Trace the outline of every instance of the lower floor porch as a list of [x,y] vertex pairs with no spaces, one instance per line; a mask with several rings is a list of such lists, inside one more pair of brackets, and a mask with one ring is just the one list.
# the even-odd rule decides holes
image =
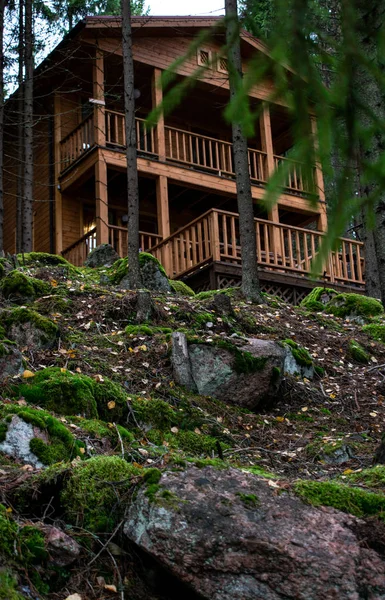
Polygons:
[[[337,248],[324,263],[321,274],[315,281],[312,277],[312,263],[320,250],[324,233],[313,229],[269,221],[268,219],[254,218],[257,258],[263,290],[280,296],[289,301],[296,303],[316,284],[363,293],[365,289],[365,265],[362,243],[352,239],[340,239]],[[140,231],[140,250],[151,252],[163,265],[171,279],[182,279],[197,291],[239,285],[241,277],[241,252],[238,214],[232,212],[212,208],[164,239],[158,234],[146,231]],[[98,242],[96,226],[91,228],[85,234],[63,252],[63,256],[76,265],[81,265]],[[122,257],[127,255],[127,227],[108,223],[108,241]]]

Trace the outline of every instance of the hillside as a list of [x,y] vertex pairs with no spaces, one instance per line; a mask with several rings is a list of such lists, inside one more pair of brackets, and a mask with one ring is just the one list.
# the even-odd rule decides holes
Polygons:
[[[258,598],[385,599],[385,495],[385,466],[372,464],[385,428],[385,318],[382,306],[373,299],[318,289],[298,308],[266,295],[263,306],[245,302],[237,289],[194,295],[186,286],[177,284],[169,291],[132,292],[124,289],[127,263],[121,260],[109,267],[75,268],[60,257],[33,253],[17,260],[0,259],[0,558],[0,599],[76,600],[121,598],[127,600],[170,600],[182,597],[220,600]],[[143,252],[142,267],[160,289],[168,288],[161,268]],[[289,568],[294,578],[285,580]]]

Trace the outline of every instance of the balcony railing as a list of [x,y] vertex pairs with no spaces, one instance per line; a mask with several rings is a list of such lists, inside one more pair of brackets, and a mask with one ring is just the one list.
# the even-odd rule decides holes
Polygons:
[[[239,216],[235,214],[213,209],[181,229],[152,248],[151,252],[167,267],[169,277],[178,278],[186,275],[212,261],[236,264],[241,264],[241,253],[239,229]],[[283,273],[289,273],[301,277],[310,277],[312,262],[319,252],[324,233],[303,229],[260,219],[255,219],[258,264],[265,269]],[[363,288],[365,284],[363,277],[364,269],[363,244],[354,240],[341,239],[339,250],[330,255],[323,269],[325,279],[331,283],[355,285],[359,288]]]
[[[96,246],[96,226],[78,240],[65,249],[62,253],[63,257],[76,266],[82,266],[89,254]],[[110,225],[108,226],[109,242],[121,257],[127,256],[127,247],[128,235],[127,228]],[[156,234],[140,231],[140,250],[147,251],[161,241],[161,236]]]
[[60,150],[61,172],[66,169],[95,145],[94,128],[94,120],[92,114],[85,119],[69,134],[60,142]]

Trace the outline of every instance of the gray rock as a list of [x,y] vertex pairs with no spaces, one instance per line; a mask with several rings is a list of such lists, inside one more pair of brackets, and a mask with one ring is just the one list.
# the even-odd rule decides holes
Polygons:
[[5,440],[0,445],[0,452],[2,452],[8,456],[25,463],[40,468],[44,466],[36,456],[30,449],[30,441],[34,438],[39,437],[45,441],[46,441],[46,437],[43,432],[31,424],[24,421],[18,416],[14,415],[8,426]]
[[289,346],[285,346],[284,372],[293,375],[298,375],[303,378],[312,379],[315,373],[313,365],[309,366],[300,365],[296,360]]
[[385,600],[385,559],[361,541],[358,527],[362,522],[354,517],[329,508],[318,509],[305,504],[299,499],[270,487],[266,481],[233,468],[223,469],[190,467],[184,471],[164,473],[159,483],[160,488],[152,502],[146,495],[146,487],[141,489],[129,505],[123,533],[133,542],[148,553],[175,576],[205,600],[281,600],[288,598],[303,600]]
[[216,294],[213,298],[209,308],[214,311],[218,314],[224,316],[233,316],[234,313],[231,302],[230,297],[225,294]]
[[[162,270],[157,260],[147,253],[141,253],[142,258],[140,261],[140,271],[143,288],[153,291],[166,292],[171,292],[172,290],[167,277]],[[130,289],[129,275],[127,274],[121,280],[118,286],[121,289]]]
[[354,453],[351,447],[345,444],[333,451],[326,454],[321,455],[322,460],[328,464],[333,464],[338,465],[343,464],[350,461],[354,457]]
[[3,381],[9,377],[12,377],[19,374],[23,372],[23,360],[21,352],[17,348],[14,344],[7,343],[7,341],[0,341],[0,382]]
[[110,266],[119,259],[119,255],[115,250],[110,244],[101,244],[94,249],[89,255],[84,263],[86,267],[92,267],[90,268],[101,267],[108,267]]
[[282,378],[284,363],[284,348],[272,341],[256,339],[250,339],[247,344],[238,348],[241,353],[247,352],[255,358],[261,358],[261,366],[257,369],[243,372],[237,367],[235,354],[230,350],[215,345],[201,344],[192,344],[188,346],[184,334],[179,333],[177,337],[173,336],[172,362],[176,381],[192,391],[196,391],[200,394],[212,396],[221,400],[247,408],[254,409],[263,401],[273,398],[278,391]]
[[36,323],[31,321],[23,323],[13,323],[7,330],[7,334],[9,338],[17,343],[19,347],[24,347],[24,346],[35,349],[49,349],[54,347],[57,343],[57,331],[53,329],[51,330],[40,329]]

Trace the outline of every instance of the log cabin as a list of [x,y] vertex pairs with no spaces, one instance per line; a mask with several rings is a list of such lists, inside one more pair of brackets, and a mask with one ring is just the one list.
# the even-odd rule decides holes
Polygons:
[[[225,33],[219,29],[190,58],[177,68],[177,81],[190,76],[201,65],[210,64],[190,91],[171,114],[160,118],[155,128],[147,127],[146,116],[163,101],[159,80],[163,70],[185,53],[200,31],[218,24],[217,18],[195,17],[133,17],[133,51],[135,75],[137,160],[140,198],[140,249],[154,254],[163,264],[170,278],[183,279],[196,290],[227,287],[240,282],[241,256],[230,126],[223,117],[223,110],[230,97],[226,59],[220,53]],[[118,17],[89,17],[77,24],[34,73],[34,250],[61,254],[75,265],[81,265],[95,245],[110,242],[122,257],[127,249],[127,205],[121,21]],[[250,91],[250,105],[261,110],[254,138],[248,141],[258,260],[262,289],[296,303],[317,283],[310,280],[311,260],[316,254],[328,225],[322,172],[319,164],[314,165],[312,182],[306,181],[300,164],[286,157],[292,145],[290,114],[284,104],[269,102],[273,85],[268,81]],[[5,251],[14,252],[16,241],[16,201],[21,173],[17,158],[16,123],[18,90],[7,103],[5,141]],[[351,239],[342,239],[338,251],[331,254],[325,266],[323,281],[337,288],[364,291],[364,264],[362,243]],[[277,205],[267,211],[263,203],[264,189],[271,174],[284,161],[288,167],[286,184]],[[267,53],[264,45],[246,32],[241,33],[241,52],[245,72],[249,60],[258,52]],[[313,133],[316,138],[316,122],[309,113]],[[309,203],[309,195],[317,193],[317,202]]]

